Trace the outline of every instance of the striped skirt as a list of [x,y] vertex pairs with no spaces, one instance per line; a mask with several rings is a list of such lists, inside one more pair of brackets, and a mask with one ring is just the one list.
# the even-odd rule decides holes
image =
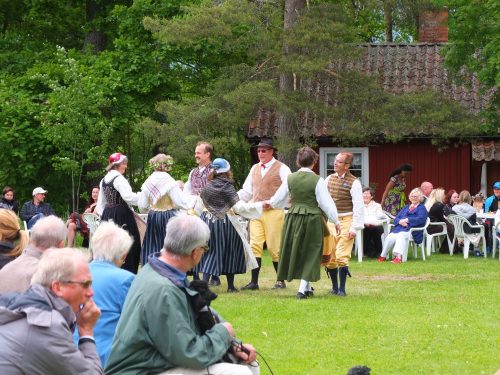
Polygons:
[[147,227],[144,238],[141,251],[141,264],[144,266],[148,261],[149,255],[158,252],[163,248],[166,232],[166,226],[168,221],[177,214],[178,210],[174,209],[175,210],[161,211],[150,210],[148,214],[147,223]]
[[204,254],[200,262],[195,269],[195,272],[200,272],[218,276],[226,274],[242,274],[246,272],[246,265],[244,249],[242,240],[230,221],[227,216],[223,219],[219,220],[204,212],[201,217],[208,225],[210,229],[209,251]]

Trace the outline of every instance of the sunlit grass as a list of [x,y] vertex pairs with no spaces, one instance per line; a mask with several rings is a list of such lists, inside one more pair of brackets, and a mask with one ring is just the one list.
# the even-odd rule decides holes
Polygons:
[[[323,272],[321,280],[315,284],[315,296],[307,300],[295,300],[298,282],[290,282],[286,290],[272,290],[275,280],[275,273],[269,258],[265,257],[260,281],[261,291],[247,291],[227,295],[224,276],[222,285],[214,289],[220,296],[212,305],[235,327],[237,334],[242,340],[252,343],[265,357],[276,374],[345,374],[351,366],[366,365],[372,369],[372,374],[493,374],[500,366],[500,263],[498,259],[470,258],[464,261],[463,257],[435,254],[426,261],[412,259],[405,264],[396,265],[368,260],[361,263],[353,260],[351,267],[352,279],[348,279],[346,299],[329,295],[330,281]],[[250,275],[238,275],[236,285],[241,287],[249,281]],[[262,374],[270,373],[263,366]]]

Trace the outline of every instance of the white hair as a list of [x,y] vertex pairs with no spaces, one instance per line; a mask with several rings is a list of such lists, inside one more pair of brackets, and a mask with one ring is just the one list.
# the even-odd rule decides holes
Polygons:
[[93,258],[100,261],[115,262],[123,258],[129,251],[133,243],[133,237],[130,236],[128,232],[117,225],[112,221],[102,221],[98,227],[92,237],[92,246]]
[[206,223],[198,217],[193,215],[179,214],[168,221],[166,228],[166,236],[164,242],[164,250],[173,254],[182,256],[189,255],[195,248],[206,245],[210,237],[210,230]]
[[80,250],[73,248],[52,248],[45,251],[39,263],[36,271],[31,280],[31,284],[39,284],[50,289],[52,281],[70,281],[75,274],[78,266],[82,262],[87,263],[87,260],[85,256]]
[[67,230],[65,223],[59,218],[53,215],[50,215],[39,220],[35,223],[30,232],[30,242],[36,247],[44,250],[53,247],[57,247],[61,241],[66,240]]

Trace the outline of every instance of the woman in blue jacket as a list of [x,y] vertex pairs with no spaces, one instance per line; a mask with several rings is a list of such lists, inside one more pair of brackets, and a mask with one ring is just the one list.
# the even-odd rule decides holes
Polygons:
[[[409,242],[409,229],[424,226],[428,217],[428,213],[424,205],[421,204],[422,192],[419,188],[414,188],[409,195],[410,204],[405,206],[397,215],[394,220],[394,226],[384,242],[383,249],[381,254],[378,259],[379,263],[385,261],[390,250],[393,249],[393,254],[394,258],[391,262],[395,264],[403,262],[407,255]],[[417,231],[412,234],[415,242],[420,243],[423,241],[423,231]]]

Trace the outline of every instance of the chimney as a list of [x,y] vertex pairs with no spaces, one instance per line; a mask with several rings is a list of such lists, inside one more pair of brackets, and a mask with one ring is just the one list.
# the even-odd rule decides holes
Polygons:
[[448,42],[448,9],[437,11],[429,11],[421,12],[419,16],[419,43],[444,43]]

